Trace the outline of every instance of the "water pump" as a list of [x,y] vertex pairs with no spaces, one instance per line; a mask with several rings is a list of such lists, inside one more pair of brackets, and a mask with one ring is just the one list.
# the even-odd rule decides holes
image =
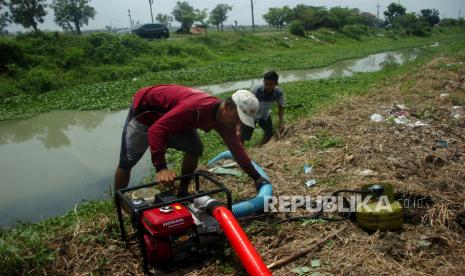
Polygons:
[[[200,261],[210,254],[212,245],[226,236],[239,257],[246,270],[253,275],[272,275],[269,271],[237,222],[231,211],[232,203],[230,191],[220,182],[203,172],[197,173],[180,177],[176,180],[188,177],[195,179],[195,193],[179,199],[170,192],[156,194],[153,199],[141,197],[133,198],[129,195],[138,190],[155,186],[155,183],[120,190],[115,193],[115,199],[122,238],[128,245],[123,217],[122,209],[127,210],[130,214],[133,228],[136,230],[142,255],[145,273],[149,273],[149,266],[166,271],[171,270]],[[200,191],[200,177],[213,184],[217,188],[206,191]],[[222,193],[226,199],[225,205],[210,196]]]

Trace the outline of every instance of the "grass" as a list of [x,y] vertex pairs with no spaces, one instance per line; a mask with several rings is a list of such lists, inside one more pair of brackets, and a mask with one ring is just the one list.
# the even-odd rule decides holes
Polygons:
[[[47,220],[37,224],[20,224],[13,230],[0,232],[0,274],[7,274],[36,273],[42,269],[46,268],[47,264],[53,261],[57,249],[50,248],[48,244],[55,239],[65,237],[72,234],[75,229],[83,225],[91,227],[98,216],[107,216],[111,218],[106,227],[105,237],[97,231],[87,233],[81,237],[82,242],[92,239],[102,239],[103,243],[108,238],[118,239],[118,228],[116,224],[113,206],[111,200],[105,200],[83,204],[74,211],[70,211],[65,215]],[[463,49],[463,44],[444,44],[439,47],[425,49],[426,53],[419,59],[411,63],[401,66],[392,66],[380,72],[359,74],[346,78],[334,78],[325,80],[296,82],[282,85],[288,104],[286,112],[286,122],[290,123],[298,119],[312,116],[316,112],[332,104],[336,103],[343,97],[367,93],[370,89],[390,84],[396,81],[395,77],[400,75],[411,74],[416,71],[433,57],[439,55],[452,55]],[[202,139],[205,145],[204,161],[225,149],[219,138],[215,133],[202,133]],[[310,144],[314,147],[323,149],[341,145],[342,141],[328,132],[323,132],[316,135],[317,139]],[[328,178],[323,180],[325,185],[333,185],[341,179]],[[181,155],[171,155],[169,161],[174,164]],[[47,99],[60,102],[60,97]],[[229,271],[229,267],[225,266],[225,271]],[[254,145],[252,141],[248,146]]]
[[[128,80],[120,80],[81,85],[65,88],[42,94],[24,94],[3,99],[0,103],[0,120],[27,118],[35,114],[55,110],[84,110],[107,109],[114,110],[126,108],[136,90],[141,87],[155,84],[170,83],[182,84],[189,86],[216,83],[259,77],[267,70],[302,69],[320,67],[345,59],[361,57],[376,52],[427,45],[435,41],[464,41],[462,33],[451,32],[444,34],[439,32],[429,38],[408,37],[394,40],[388,37],[365,37],[360,41],[349,38],[341,34],[334,34],[335,43],[317,42],[311,39],[303,39],[286,41],[282,39],[282,35],[269,35],[262,37],[247,35],[226,39],[224,34],[202,38],[189,39],[185,44],[203,45],[209,49],[222,52],[226,57],[220,58],[213,58],[211,62],[175,70],[168,70],[139,75]],[[173,46],[173,51],[177,51],[181,48]],[[182,57],[183,61],[190,57]]]

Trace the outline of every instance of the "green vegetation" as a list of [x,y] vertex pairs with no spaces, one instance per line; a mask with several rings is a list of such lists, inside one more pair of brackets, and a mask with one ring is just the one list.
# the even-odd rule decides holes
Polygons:
[[[0,57],[0,86],[3,99],[0,103],[0,120],[29,117],[36,113],[58,110],[120,109],[125,108],[136,90],[143,86],[164,83],[175,83],[187,85],[197,85],[259,77],[268,67],[277,70],[321,67],[344,59],[362,57],[375,52],[426,45],[436,41],[463,41],[463,34],[450,28],[446,33],[438,32],[433,36],[424,38],[407,37],[367,36],[357,40],[340,33],[336,33],[323,29],[313,34],[319,41],[310,38],[298,39],[282,33],[263,35],[257,35],[234,33],[217,33],[206,37],[196,37],[184,40],[162,41],[146,41],[134,36],[126,36],[120,37],[108,34],[94,34],[87,36],[68,36],[60,34],[38,34],[18,37],[14,40],[6,38],[0,40],[0,50],[13,54]],[[84,82],[93,84],[77,85]],[[45,93],[48,89],[55,91]]]

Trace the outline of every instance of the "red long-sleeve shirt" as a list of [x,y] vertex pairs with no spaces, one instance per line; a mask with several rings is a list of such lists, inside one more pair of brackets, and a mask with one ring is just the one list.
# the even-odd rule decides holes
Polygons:
[[253,166],[250,159],[244,149],[236,132],[236,128],[227,128],[216,120],[216,113],[222,101],[219,99],[204,92],[188,87],[177,85],[160,85],[142,88],[135,94],[133,102],[133,109],[138,120],[150,126],[148,130],[148,140],[152,158],[152,162],[156,168],[166,168],[165,154],[167,146],[168,136],[174,134],[187,130],[200,128],[208,133],[212,128],[217,131],[232,154],[237,162],[246,173],[256,181],[260,176]]

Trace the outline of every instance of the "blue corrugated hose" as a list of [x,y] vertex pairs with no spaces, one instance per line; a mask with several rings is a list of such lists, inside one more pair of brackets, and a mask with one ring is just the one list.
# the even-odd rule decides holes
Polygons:
[[[259,165],[252,161],[252,163],[255,168],[263,178],[267,180],[267,183],[263,184],[255,197],[249,200],[234,204],[233,204],[232,209],[233,215],[237,218],[245,217],[254,215],[263,211],[265,197],[272,195],[272,186],[270,182],[269,183],[269,178],[265,171]],[[220,160],[225,159],[234,159],[230,151],[226,151],[221,153],[212,159],[208,162],[208,166],[212,166],[212,165]]]

